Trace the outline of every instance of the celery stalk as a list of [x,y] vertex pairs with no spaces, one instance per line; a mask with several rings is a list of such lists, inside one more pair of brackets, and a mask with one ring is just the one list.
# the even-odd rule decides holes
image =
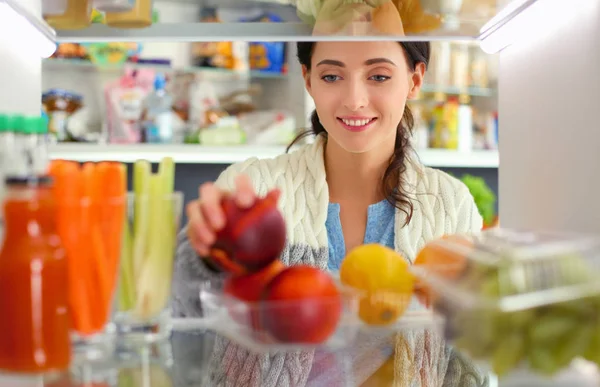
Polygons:
[[134,277],[137,281],[140,273],[143,261],[147,253],[145,250],[147,246],[149,222],[150,192],[150,188],[151,166],[149,162],[145,160],[139,160],[134,163],[133,180],[133,184],[135,201],[134,205],[133,226],[134,239],[133,248],[133,261]]
[[174,191],[175,175],[175,163],[173,158],[169,157],[164,157],[161,161],[159,165],[158,173],[164,186],[164,195],[167,197],[171,197]]
[[123,236],[121,252],[119,286],[119,310],[124,311],[129,311],[135,306],[135,279],[133,274],[132,247],[132,237],[128,217],[124,221]]
[[176,237],[176,227],[174,209],[174,204],[171,199],[173,195],[174,185],[174,174],[175,164],[171,158],[164,158],[160,164],[158,173],[150,179],[150,188],[151,192],[150,209],[151,216],[148,233],[149,237],[146,248],[147,256],[143,263],[137,286],[136,315],[141,318],[148,318],[160,313],[167,303],[170,293]]
[[164,219],[165,209],[163,191],[159,174],[150,177],[150,218],[146,251],[147,255],[143,262],[137,284],[136,316],[143,319],[149,318],[160,312],[163,306],[159,299],[162,291],[164,280],[161,281],[161,276],[165,275],[162,263],[164,260],[162,246],[165,241],[168,237]]
[[[165,282],[170,286],[174,256],[176,246],[177,228],[176,219],[179,216],[175,214],[175,207],[176,203],[172,200],[166,200],[173,198],[175,179],[175,163],[172,157],[164,157],[159,164],[158,174],[161,182],[162,193],[165,199],[162,203],[165,205],[163,222],[165,226],[171,226],[165,231],[162,243],[160,244],[165,261],[165,278],[169,279]],[[169,288],[165,291],[169,292]]]

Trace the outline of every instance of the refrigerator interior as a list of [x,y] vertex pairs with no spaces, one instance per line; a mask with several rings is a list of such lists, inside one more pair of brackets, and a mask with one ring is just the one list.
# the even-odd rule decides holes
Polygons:
[[[578,232],[600,235],[600,203],[597,199],[600,188],[599,170],[600,164],[600,131],[596,104],[600,99],[600,73],[597,68],[600,61],[600,2],[596,0],[578,0],[574,3],[555,0],[539,0],[536,5],[545,11],[527,20],[529,30],[510,30],[515,35],[503,37],[509,44],[499,53],[498,108],[500,125],[499,156],[502,168],[498,170],[499,212],[503,227],[524,229]],[[20,43],[5,36],[0,45],[0,82],[3,86],[3,92],[0,96],[0,105],[4,111],[31,115],[40,114],[40,97],[43,90],[43,64],[36,52],[22,49]],[[286,81],[294,99],[293,108],[297,121],[305,119],[312,108],[311,103],[303,94],[298,98],[298,84]],[[582,379],[578,386],[598,386],[598,373],[583,367],[575,370]],[[121,39],[128,36],[129,32],[109,31],[100,27],[82,34],[90,40],[100,32],[113,39]],[[138,35],[151,40],[164,32],[174,34],[173,29],[159,27]],[[171,44],[176,35],[163,37],[164,50],[182,50],[183,45]],[[40,0],[26,0],[22,3],[34,14],[40,15]],[[521,379],[499,385],[535,387],[539,385]],[[215,174],[227,163],[210,162],[208,176]],[[58,35],[66,42],[82,35],[74,32],[63,32]],[[184,166],[186,179],[199,172],[193,167]],[[291,97],[279,99],[283,106],[289,103]],[[179,33],[184,35],[190,26],[186,24]],[[231,31],[230,37],[239,37],[241,32]],[[276,88],[271,81],[266,81],[266,88]],[[563,384],[573,386],[573,378]],[[560,382],[554,381],[553,386],[561,386]],[[189,35],[181,40],[190,40]]]

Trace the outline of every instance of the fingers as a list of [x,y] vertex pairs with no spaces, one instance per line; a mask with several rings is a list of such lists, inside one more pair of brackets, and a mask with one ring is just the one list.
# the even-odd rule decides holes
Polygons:
[[188,223],[187,234],[189,242],[199,255],[204,256],[208,256],[210,247],[214,242],[215,238],[215,234],[209,229],[202,213],[199,200],[195,200],[187,204],[186,211],[188,218]]
[[199,189],[200,204],[202,212],[211,229],[218,231],[224,227],[225,223],[225,217],[221,205],[221,200],[223,195],[220,189],[219,189],[212,183],[206,183],[201,185]]
[[[223,229],[226,223],[226,218],[222,206],[222,200],[225,193],[221,190],[213,183],[204,183],[199,188],[199,199],[193,201],[188,204],[186,208],[186,212],[188,217],[188,226],[187,235],[190,243],[200,256],[209,256],[211,246],[215,243],[217,232]],[[236,191],[232,194],[237,205],[242,208],[249,208],[256,202],[256,195],[251,181],[248,176],[240,175],[235,179]],[[280,195],[278,190],[275,194],[277,200]]]
[[199,199],[193,201],[188,204],[186,210],[188,218],[188,238],[190,242],[199,255],[205,256],[209,254],[210,248],[216,239],[216,233],[224,227],[225,223],[225,217],[222,210],[221,204],[222,192],[212,183],[205,183],[199,187]]
[[253,205],[256,200],[256,194],[252,185],[251,181],[248,176],[244,175],[238,175],[235,180],[236,187],[236,191],[234,195],[234,199],[239,207],[243,208],[247,208]]

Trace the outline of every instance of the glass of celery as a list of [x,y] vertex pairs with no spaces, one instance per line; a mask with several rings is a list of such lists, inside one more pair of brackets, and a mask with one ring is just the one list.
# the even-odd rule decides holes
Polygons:
[[120,266],[119,284],[114,321],[121,343],[152,343],[169,338],[171,332],[169,303],[176,245],[176,237],[179,230],[183,205],[183,193],[174,191],[174,161],[170,158],[164,158],[159,164],[158,173],[152,173],[151,165],[148,161],[140,160],[134,163],[133,174],[133,191],[128,194],[127,216],[125,221]]

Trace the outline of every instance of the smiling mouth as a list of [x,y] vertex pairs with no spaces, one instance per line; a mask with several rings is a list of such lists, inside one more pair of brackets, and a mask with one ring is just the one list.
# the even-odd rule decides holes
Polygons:
[[355,131],[359,131],[363,130],[367,128],[377,120],[377,118],[350,119],[339,118],[337,118],[348,130]]
[[349,126],[364,126],[370,123],[376,119],[376,118],[355,119],[349,119],[337,118],[345,124]]

